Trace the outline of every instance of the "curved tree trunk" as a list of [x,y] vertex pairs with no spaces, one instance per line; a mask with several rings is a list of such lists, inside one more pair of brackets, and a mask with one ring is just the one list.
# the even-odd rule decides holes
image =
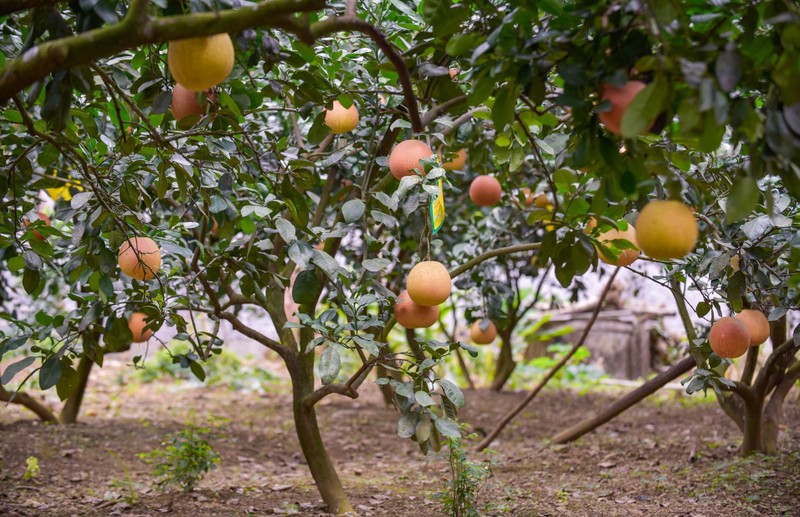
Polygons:
[[60,422],[66,424],[71,424],[76,423],[90,375],[93,364],[92,360],[85,356],[80,359],[77,370],[78,383],[74,391],[67,399],[60,414]]
[[505,331],[500,333],[501,343],[500,352],[498,356],[492,383],[491,389],[497,391],[501,391],[513,372],[516,366],[513,356],[513,351],[511,341],[511,333]]
[[60,421],[49,408],[30,395],[24,392],[18,392],[14,394],[0,386],[0,401],[18,404],[25,407],[37,415],[42,421],[56,424]]
[[663,386],[688,372],[696,365],[693,357],[687,357],[671,367],[614,402],[595,415],[580,422],[560,432],[551,438],[551,442],[557,444],[564,444],[575,440],[596,429],[655,392]]
[[308,354],[299,352],[293,365],[287,363],[293,386],[293,410],[297,435],[305,458],[316,485],[330,513],[341,514],[353,511],[338,475],[322,440],[317,420],[314,406],[307,406],[304,401],[314,390],[314,379],[313,368],[315,356],[312,352]]

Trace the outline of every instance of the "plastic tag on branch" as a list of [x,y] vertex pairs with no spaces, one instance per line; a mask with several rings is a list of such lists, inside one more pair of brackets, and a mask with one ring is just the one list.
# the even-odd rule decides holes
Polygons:
[[430,204],[430,211],[432,234],[435,235],[442,226],[445,218],[445,208],[443,188],[443,182],[441,178],[438,181],[439,192]]

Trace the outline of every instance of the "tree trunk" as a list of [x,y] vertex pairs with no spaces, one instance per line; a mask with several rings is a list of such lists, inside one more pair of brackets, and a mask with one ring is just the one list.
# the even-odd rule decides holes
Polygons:
[[313,369],[315,354],[298,352],[294,364],[287,364],[293,384],[293,408],[296,430],[303,453],[315,483],[330,513],[339,515],[353,511],[338,475],[323,443],[317,420],[314,406],[305,406],[305,400],[314,390],[314,378]]
[[783,403],[786,397],[795,383],[800,377],[800,363],[795,363],[795,365],[787,371],[786,375],[774,390],[764,410],[764,417],[762,433],[763,449],[766,454],[774,454],[778,452],[778,442],[782,413]]
[[[388,407],[392,407],[394,404],[394,390],[390,384],[383,384],[379,386],[384,402]],[[397,379],[396,373],[388,369],[382,364],[378,363],[375,369],[377,378],[383,378],[388,377]]]
[[762,438],[762,421],[763,399],[755,395],[752,400],[745,400],[744,427],[743,441],[740,451],[741,456],[746,456],[756,452],[764,452]]
[[90,375],[93,364],[92,360],[85,356],[80,359],[77,370],[78,379],[78,383],[74,391],[67,399],[60,414],[60,422],[66,424],[72,424],[76,423]]
[[475,390],[475,385],[473,381],[467,364],[462,355],[460,350],[456,348],[455,353],[461,369],[462,373],[466,380],[470,390]]
[[685,374],[695,366],[695,360],[691,357],[687,357],[634,390],[617,400],[595,415],[576,424],[560,432],[551,438],[551,442],[557,444],[564,444],[575,440],[601,426],[655,392],[669,382]]
[[491,389],[495,391],[501,391],[515,369],[516,365],[513,359],[513,353],[510,332],[503,332],[500,334],[501,340],[501,345],[491,386]]

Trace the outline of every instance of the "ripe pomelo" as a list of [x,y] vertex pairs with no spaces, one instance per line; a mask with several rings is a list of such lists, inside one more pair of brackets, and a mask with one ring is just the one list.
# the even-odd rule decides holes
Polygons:
[[146,315],[140,312],[133,312],[129,318],[128,325],[133,337],[132,342],[135,343],[140,343],[148,340],[153,334],[153,330],[144,328],[147,326]]
[[392,151],[389,158],[389,165],[391,173],[396,179],[400,180],[404,177],[416,174],[424,175],[424,170],[419,160],[428,159],[434,154],[428,145],[420,141],[411,139],[405,140],[396,145]]
[[198,93],[188,89],[180,84],[176,83],[173,89],[170,109],[175,119],[179,121],[190,116],[196,115],[201,116],[205,114],[208,101],[215,101],[217,96],[213,91],[207,91],[200,94],[203,101],[198,101]]
[[[615,229],[602,233],[597,239],[607,247],[613,247],[613,240],[626,240],[637,246],[636,231],[632,225],[629,225],[626,231],[622,231]],[[622,267],[630,265],[638,259],[639,255],[639,250],[626,248],[620,250],[617,260],[613,260],[613,257],[607,256],[598,248],[598,258],[605,263]]]
[[476,177],[471,183],[469,191],[470,198],[477,206],[494,206],[499,202],[502,195],[502,189],[501,185],[497,179],[488,175],[482,175]]
[[538,193],[534,199],[534,204],[538,207],[543,209],[547,209],[549,210],[553,208],[553,206],[550,201],[549,197],[544,193]]
[[325,119],[325,125],[328,126],[333,134],[342,134],[353,130],[357,126],[359,119],[359,113],[354,103],[348,108],[344,108],[338,100],[334,99],[332,109],[326,110]]
[[415,303],[410,297],[407,291],[403,291],[398,297],[394,307],[394,315],[397,322],[404,327],[408,329],[423,328],[428,328],[438,321],[440,311],[438,306],[422,306]]
[[[491,321],[485,318],[480,320],[476,320],[472,325],[470,329],[470,340],[476,344],[483,345],[491,344],[497,336],[497,332],[496,325]],[[482,324],[486,329],[482,328]]]
[[632,80],[634,81],[628,81],[625,85],[619,86],[608,84],[603,85],[600,100],[608,100],[611,104],[611,109],[605,112],[599,113],[599,118],[609,131],[617,135],[621,135],[621,125],[624,114],[630,104],[639,92],[641,92],[646,86],[644,82]]
[[143,281],[149,280],[155,277],[161,266],[161,259],[160,248],[154,240],[146,237],[135,237],[124,242],[120,248],[118,256],[118,263],[122,271],[133,278]]
[[197,37],[170,41],[168,45],[168,67],[176,82],[188,89],[197,92],[209,89],[223,82],[231,73],[234,63],[234,48],[230,36],[226,33],[204,37]]
[[750,342],[750,346],[757,346],[763,344],[770,337],[770,325],[768,320],[764,313],[758,310],[749,309],[745,309],[735,316],[739,320],[744,323],[748,330],[751,338]]
[[[449,161],[443,163],[443,168],[447,170],[461,170],[465,166],[467,159],[467,153],[466,149],[461,148],[456,151],[456,157]],[[444,155],[440,149],[440,157]]]
[[422,261],[415,265],[409,273],[406,286],[409,297],[418,305],[428,307],[437,306],[446,301],[450,294],[452,282],[449,273],[446,268],[442,263],[435,261]]
[[656,200],[649,203],[642,209],[636,221],[635,228],[639,247],[646,254],[652,258],[661,260],[678,259],[683,258],[695,248],[699,233],[697,222],[693,213],[686,205],[679,201],[672,200],[662,201]]
[[734,358],[739,357],[746,353],[750,345],[751,337],[746,325],[738,319],[733,317],[722,317],[715,322],[710,329],[709,340],[712,350],[719,356],[725,358]]

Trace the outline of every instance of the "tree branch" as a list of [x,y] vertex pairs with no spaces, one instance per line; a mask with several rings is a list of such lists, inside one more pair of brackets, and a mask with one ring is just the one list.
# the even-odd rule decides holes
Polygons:
[[464,264],[456,268],[450,272],[451,279],[453,279],[483,262],[489,259],[499,256],[515,253],[535,250],[540,248],[540,243],[530,243],[528,244],[521,244],[509,246],[488,251],[470,260]]
[[53,423],[59,423],[58,419],[50,409],[28,394],[24,392],[18,392],[13,394],[1,386],[0,387],[0,400],[9,403],[13,403],[21,405],[33,412],[43,421]]
[[371,38],[378,46],[395,67],[403,90],[404,100],[409,116],[413,131],[418,133],[423,130],[416,99],[411,82],[410,76],[403,57],[396,51],[383,33],[378,29],[366,21],[349,16],[333,17],[314,24],[310,28],[310,35],[315,39],[337,32],[349,30],[355,32],[359,32]]
[[373,358],[368,361],[364,362],[360,368],[343,384],[330,384],[322,386],[310,394],[303,403],[308,408],[312,407],[328,395],[333,394],[339,394],[354,399],[359,397],[358,389],[377,362],[377,358]]
[[288,355],[288,352],[286,348],[276,341],[246,325],[235,315],[227,311],[223,311],[218,314],[219,317],[230,322],[234,329],[240,333],[248,337],[279,354],[282,358],[286,359]]
[[26,10],[42,7],[44,7],[60,3],[66,3],[67,0],[3,0],[0,4],[0,16],[3,16]]
[[422,116],[421,121],[422,126],[425,127],[431,124],[437,118],[443,114],[452,107],[467,101],[468,96],[464,95],[462,96],[455,97],[432,108]]
[[538,394],[541,390],[572,357],[583,345],[599,315],[616,276],[621,268],[617,266],[608,279],[605,286],[587,323],[579,339],[572,347],[547,373],[523,400],[514,408],[506,414],[495,428],[477,445],[477,450],[481,451],[487,448],[505,428]]
[[0,102],[4,102],[35,82],[58,70],[63,70],[117,54],[125,50],[149,44],[162,43],[171,40],[240,31],[255,26],[281,28],[308,40],[308,32],[292,14],[319,10],[325,7],[325,0],[267,0],[254,6],[220,11],[171,16],[148,20],[146,11],[148,2],[144,0],[136,0],[123,20],[114,25],[43,43],[32,48],[0,69]]

